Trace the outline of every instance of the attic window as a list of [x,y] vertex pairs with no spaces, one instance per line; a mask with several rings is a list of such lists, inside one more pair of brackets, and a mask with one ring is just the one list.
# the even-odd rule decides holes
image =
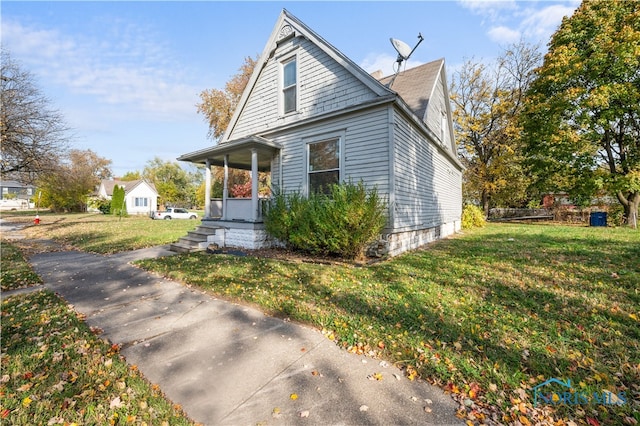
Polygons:
[[284,114],[296,111],[297,107],[297,70],[296,59],[295,57],[282,63],[283,87],[282,91],[283,109]]

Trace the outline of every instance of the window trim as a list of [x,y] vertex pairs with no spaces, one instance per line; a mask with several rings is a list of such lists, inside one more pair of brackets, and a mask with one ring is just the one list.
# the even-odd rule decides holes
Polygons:
[[338,183],[344,182],[345,176],[345,130],[318,135],[303,139],[304,148],[303,177],[303,192],[307,197],[310,193],[310,174],[319,171],[310,171],[310,145],[333,140],[337,140],[339,153],[338,158],[339,163],[337,169],[330,169],[322,170],[322,172],[338,170]]
[[[148,197],[134,197],[134,207],[149,207],[150,203],[150,201]],[[138,200],[144,200],[144,202],[140,204],[139,204]]]
[[[280,108],[280,112],[282,116],[285,116],[297,113],[299,109],[299,90],[300,84],[299,63],[297,54],[285,57],[280,60],[280,88],[279,92]],[[295,62],[295,84],[291,85],[285,87],[284,78],[285,68],[290,62]],[[285,111],[285,91],[292,88],[295,88],[295,108],[290,111]]]

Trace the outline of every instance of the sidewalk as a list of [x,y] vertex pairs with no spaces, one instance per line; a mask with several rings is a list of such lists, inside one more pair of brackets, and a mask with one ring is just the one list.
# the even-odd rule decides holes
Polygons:
[[[347,353],[314,329],[267,316],[255,309],[219,300],[200,291],[146,272],[127,263],[136,259],[171,254],[164,246],[107,256],[70,251],[35,254],[30,260],[35,270],[44,280],[46,288],[58,293],[85,315],[88,325],[103,329],[103,337],[122,345],[121,352],[130,364],[136,364],[145,377],[158,385],[173,402],[180,404],[193,420],[208,425],[346,425],[463,424],[455,415],[456,403],[440,389],[421,381],[408,381],[397,368],[377,360]],[[382,380],[369,380],[374,373],[382,373]]]

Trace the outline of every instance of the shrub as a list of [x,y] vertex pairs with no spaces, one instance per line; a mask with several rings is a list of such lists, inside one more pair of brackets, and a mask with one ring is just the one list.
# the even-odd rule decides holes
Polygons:
[[105,214],[109,214],[111,210],[111,200],[103,198],[94,198],[89,201],[89,206],[98,210],[102,213]]
[[328,194],[315,193],[306,198],[298,193],[284,194],[278,193],[272,198],[265,216],[265,228],[270,235],[285,243],[292,248],[314,254],[331,255],[349,258],[361,257],[369,244],[376,239],[386,224],[385,210],[386,205],[375,189],[367,190],[362,182],[358,184],[346,183],[332,185]]
[[462,229],[469,229],[475,227],[483,227],[486,223],[483,211],[480,207],[473,205],[465,205],[463,209],[462,216]]
[[625,224],[625,220],[624,207],[620,204],[616,203],[609,206],[607,210],[607,226],[622,226]]

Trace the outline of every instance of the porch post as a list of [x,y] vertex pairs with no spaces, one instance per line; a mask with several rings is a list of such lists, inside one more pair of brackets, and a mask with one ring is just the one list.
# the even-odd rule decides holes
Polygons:
[[258,156],[257,149],[253,148],[251,151],[251,168],[252,190],[252,219],[253,223],[258,221],[258,205],[259,207],[258,198]]
[[224,154],[224,173],[223,186],[222,215],[221,219],[226,221],[227,215],[227,211],[228,189],[228,154]]
[[205,211],[204,218],[206,219],[211,217],[211,183],[212,177],[211,168],[211,164],[209,158],[205,162]]

